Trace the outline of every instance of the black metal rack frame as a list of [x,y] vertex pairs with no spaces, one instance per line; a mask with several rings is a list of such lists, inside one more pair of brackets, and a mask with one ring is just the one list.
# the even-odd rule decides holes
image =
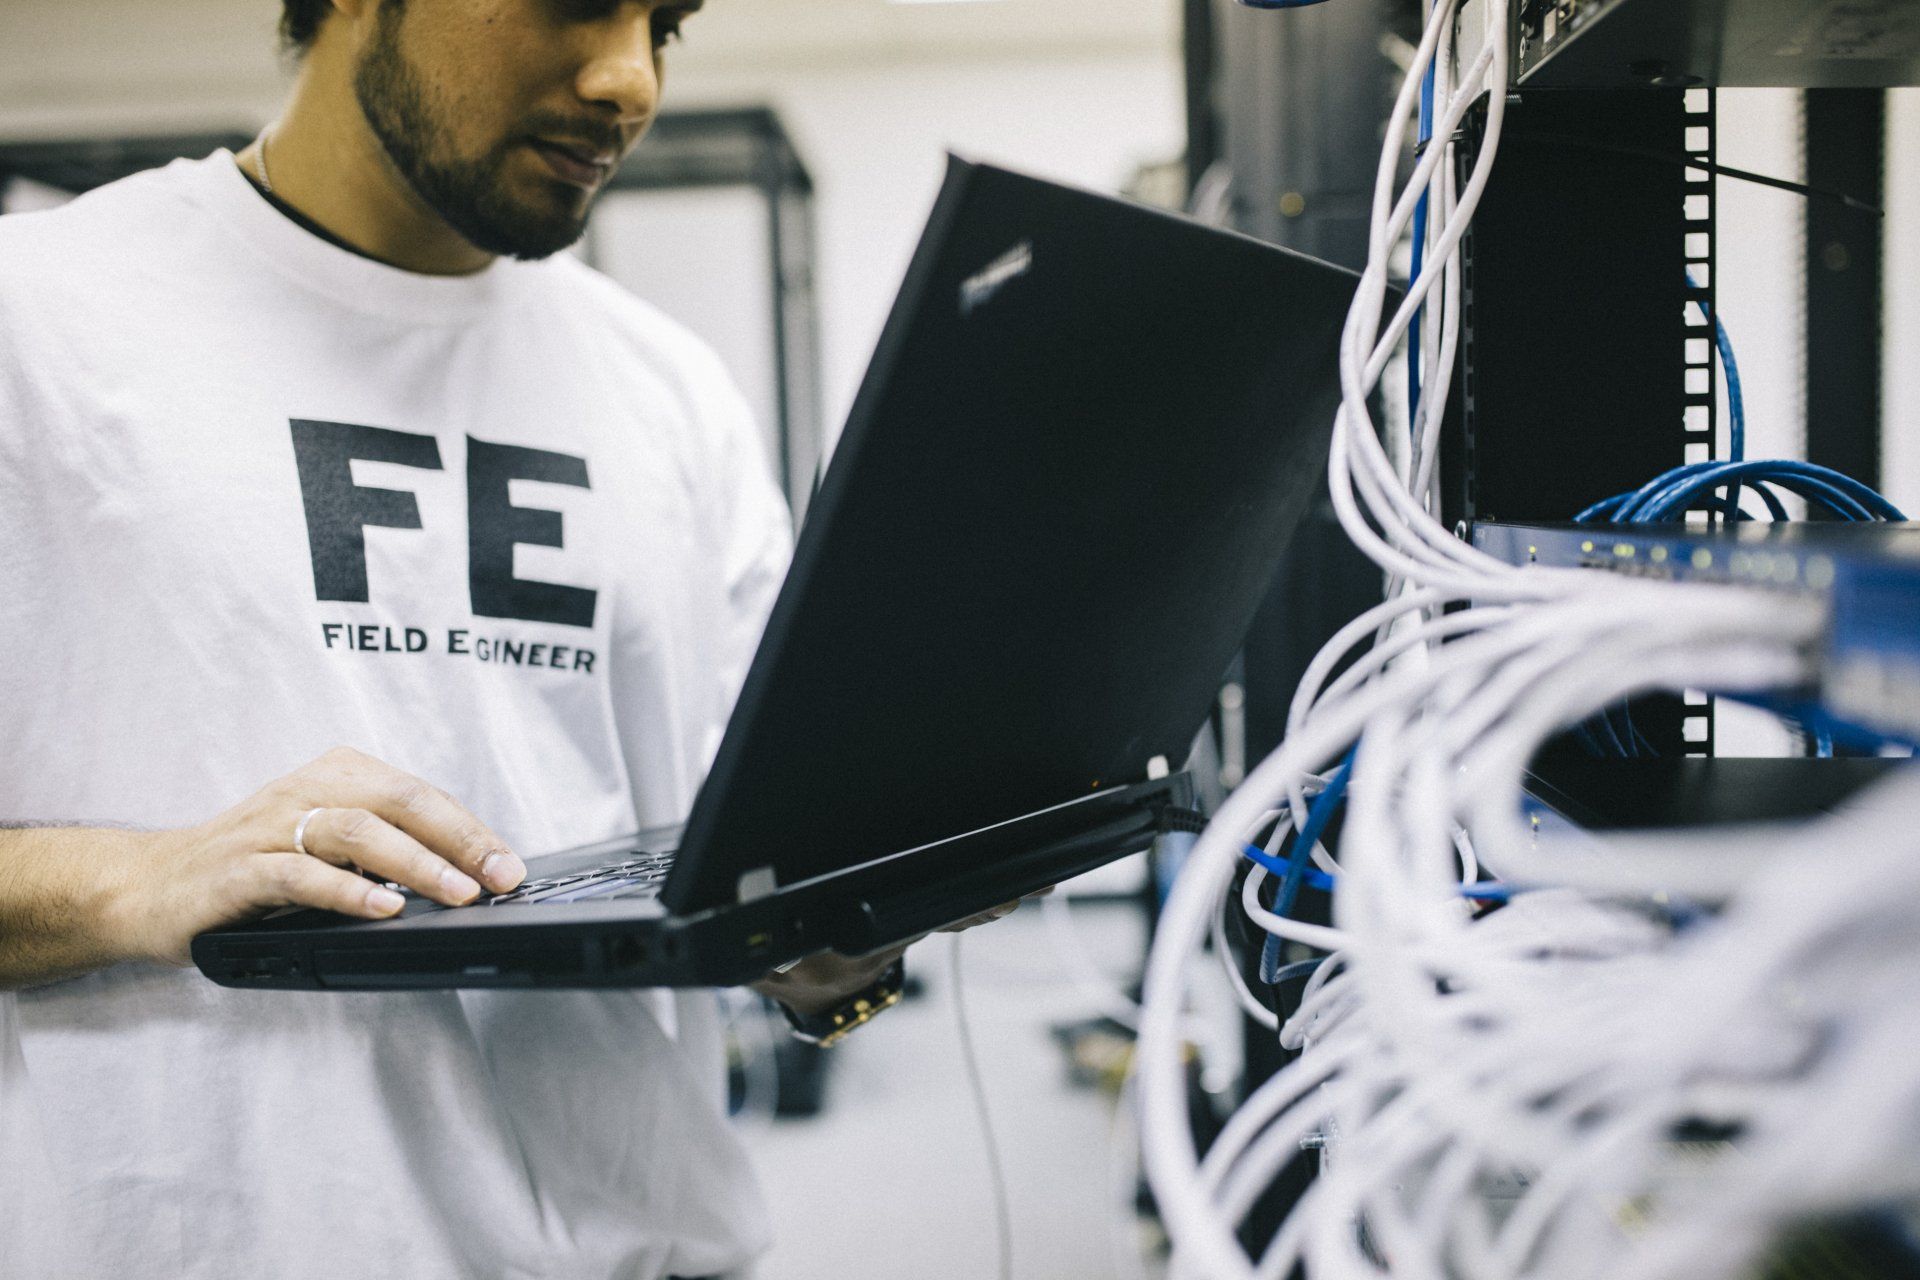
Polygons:
[[[1564,520],[1599,500],[1634,489],[1668,467],[1715,458],[1718,399],[1714,347],[1716,293],[1715,98],[1710,89],[1518,91],[1509,100],[1499,164],[1464,247],[1465,313],[1456,402],[1444,437],[1442,515],[1450,522]],[[1710,700],[1657,697],[1634,703],[1633,722],[1661,754],[1712,754],[1714,714]],[[1461,160],[1471,167],[1480,144],[1477,125]]]

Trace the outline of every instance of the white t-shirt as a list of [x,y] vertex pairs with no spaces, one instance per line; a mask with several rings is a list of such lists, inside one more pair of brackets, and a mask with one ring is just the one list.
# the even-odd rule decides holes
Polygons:
[[[271,208],[224,153],[118,182],[57,211],[0,219],[0,815],[174,827],[204,820],[336,744],[349,744],[447,788],[525,855],[554,851],[683,818],[712,753],[791,550],[786,513],[743,403],[710,349],[576,260],[497,264],[469,278],[430,278],[390,268],[326,243]],[[736,1269],[765,1246],[767,1214],[723,1111],[719,1025],[710,993],[271,994],[224,991],[192,972],[128,966],[0,999],[0,1277],[632,1278]]]

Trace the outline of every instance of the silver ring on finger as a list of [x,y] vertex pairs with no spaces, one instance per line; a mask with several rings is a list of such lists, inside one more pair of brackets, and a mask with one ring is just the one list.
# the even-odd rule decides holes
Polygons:
[[312,856],[304,844],[304,836],[312,819],[324,809],[314,808],[306,812],[299,820],[294,830],[293,843],[293,850],[302,855]]

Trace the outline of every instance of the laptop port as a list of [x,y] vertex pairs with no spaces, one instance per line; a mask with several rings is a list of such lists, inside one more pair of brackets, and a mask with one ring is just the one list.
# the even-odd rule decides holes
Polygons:
[[635,935],[613,939],[608,948],[608,967],[615,971],[639,967],[647,961],[648,949],[645,941]]

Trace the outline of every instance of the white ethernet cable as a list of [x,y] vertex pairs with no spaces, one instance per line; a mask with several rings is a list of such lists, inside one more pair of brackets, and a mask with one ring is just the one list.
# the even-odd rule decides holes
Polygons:
[[[1452,36],[1461,0],[1438,0],[1390,122],[1374,202],[1370,258],[1341,342],[1343,397],[1328,472],[1342,526],[1389,575],[1388,601],[1343,630],[1312,665],[1294,701],[1283,746],[1253,771],[1197,843],[1167,903],[1150,960],[1139,1047],[1143,1156],[1174,1246],[1175,1277],[1280,1280],[1299,1261],[1316,1280],[1356,1277],[1684,1280],[1737,1274],[1785,1222],[1854,1203],[1920,1204],[1920,1080],[1907,1064],[1920,1037],[1920,1001],[1906,994],[1920,951],[1920,787],[1887,788],[1880,807],[1795,826],[1538,840],[1521,817],[1521,772],[1547,736],[1626,696],[1652,690],[1764,691],[1807,681],[1822,622],[1814,602],[1789,594],[1509,567],[1457,541],[1433,517],[1435,444],[1460,330],[1460,244],[1492,171],[1504,115],[1507,48],[1494,38],[1456,79]],[[1188,972],[1220,924],[1244,844],[1270,829],[1277,850],[1326,769],[1358,741],[1341,862],[1311,851],[1337,880],[1331,928],[1286,920],[1260,905],[1258,871],[1241,897],[1248,917],[1274,933],[1330,952],[1280,1037],[1304,1055],[1255,1091],[1200,1160],[1188,1122],[1181,1027]],[[1422,306],[1439,316],[1422,338],[1431,392],[1389,450],[1371,417],[1368,398]],[[1266,1247],[1249,1254],[1237,1236],[1249,1209],[1311,1134],[1328,1140],[1322,1175]],[[1387,263],[1424,192],[1432,214],[1426,270],[1389,320]],[[1436,73],[1435,135],[1404,192],[1394,186],[1413,98],[1430,66]],[[1523,892],[1502,911],[1478,917],[1457,891],[1477,874],[1476,856]],[[1456,188],[1453,134],[1480,97],[1488,97],[1482,147],[1464,184]],[[1687,1147],[1674,1141],[1690,1125],[1733,1140]],[[1336,679],[1338,662],[1371,636],[1375,647]],[[1492,0],[1487,21],[1503,31],[1509,4]],[[1682,909],[1683,899],[1718,905],[1712,917]]]
[[[1402,799],[1380,799],[1377,786],[1356,794],[1350,876],[1337,922],[1352,959],[1288,1031],[1316,1042],[1303,1067],[1345,1049],[1342,1075],[1285,1113],[1291,1129],[1331,1127],[1340,1134],[1339,1157],[1255,1274],[1279,1275],[1302,1253],[1312,1275],[1711,1276],[1738,1272],[1778,1222],[1847,1202],[1801,1186],[1799,1164],[1812,1153],[1848,1152],[1832,1162],[1835,1184],[1871,1188],[1871,1199],[1913,1202],[1920,1176],[1906,1154],[1917,1091],[1902,1058],[1862,1059],[1855,1045],[1887,1047],[1915,1024],[1914,1002],[1898,984],[1920,954],[1909,920],[1916,904],[1912,828],[1879,816],[1775,834],[1772,845],[1803,855],[1760,862],[1758,874],[1723,887],[1730,907],[1718,920],[1675,937],[1643,917],[1576,894],[1536,893],[1479,925],[1466,924],[1440,895],[1408,892],[1418,870],[1391,867],[1394,859],[1439,846],[1433,800],[1486,804],[1463,786],[1439,797],[1462,757],[1433,732],[1425,744],[1393,740],[1427,713],[1373,721],[1362,755],[1394,765]],[[1697,683],[1702,673],[1767,687],[1805,674],[1799,645],[1818,625],[1804,606],[1792,624],[1761,638],[1736,630],[1642,647],[1636,673],[1596,680],[1588,664],[1566,658],[1545,679],[1539,725],[1584,712],[1627,690]],[[1235,1214],[1296,1144],[1278,1130],[1259,1155],[1217,1148],[1207,1164],[1234,1173],[1215,1202]],[[1671,1138],[1688,1121],[1735,1127],[1743,1140],[1704,1168],[1679,1173]],[[1532,1178],[1507,1215],[1490,1218],[1479,1194],[1490,1177]],[[1863,863],[1828,867],[1806,852],[1867,840]],[[1917,810],[1909,787],[1895,798],[1907,825]],[[1756,1214],[1751,1188],[1771,1182],[1771,1200]],[[1364,1219],[1374,1256],[1359,1246],[1354,1220]],[[1758,1158],[1770,1137],[1776,1163],[1769,1170]],[[1825,1093],[1845,1080],[1847,1107]]]
[[[1392,115],[1377,177],[1369,258],[1341,341],[1342,409],[1336,426],[1329,469],[1335,505],[1345,529],[1358,545],[1397,577],[1433,585],[1475,586],[1487,578],[1511,575],[1510,568],[1454,539],[1428,511],[1426,501],[1409,493],[1380,440],[1367,401],[1420,308],[1438,291],[1445,310],[1458,307],[1458,290],[1446,290],[1461,242],[1488,183],[1505,118],[1506,42],[1489,41],[1462,80],[1461,90],[1436,103],[1435,141],[1417,163],[1411,184],[1395,198],[1395,180],[1409,116],[1428,66],[1434,64],[1452,26],[1459,0],[1444,0],[1435,11]],[[1393,249],[1411,224],[1422,192],[1439,195],[1440,219],[1428,266],[1383,330]],[[1449,201],[1439,172],[1455,158],[1452,138],[1476,100],[1484,94],[1488,100],[1483,146],[1457,202]],[[1384,536],[1376,535],[1366,516],[1378,520]]]
[[[1665,1139],[1682,1120],[1742,1115],[1816,1139],[1779,1100],[1798,1097],[1768,1025],[1779,1006],[1740,1003],[1741,984],[1724,972],[1734,956],[1769,973],[1778,920],[1730,936],[1720,920],[1677,939],[1642,915],[1578,893],[1542,890],[1479,922],[1456,898],[1452,824],[1470,818],[1490,866],[1526,865],[1528,882],[1550,885],[1560,860],[1612,861],[1601,839],[1553,853],[1504,831],[1491,841],[1475,815],[1488,810],[1514,825],[1523,760],[1551,731],[1629,693],[1710,683],[1733,690],[1775,688],[1807,677],[1821,617],[1813,604],[1765,593],[1627,583],[1597,599],[1575,598],[1538,607],[1573,642],[1541,644],[1545,618],[1506,622],[1441,650],[1424,669],[1402,665],[1283,747],[1235,794],[1195,850],[1162,919],[1151,968],[1140,1055],[1149,1169],[1185,1275],[1281,1277],[1298,1258],[1318,1276],[1707,1276],[1738,1261],[1709,1233],[1681,1269],[1621,1270],[1633,1236],[1595,1207],[1590,1181],[1605,1184],[1612,1207],[1652,1205],[1665,1195],[1705,1200],[1714,1181],[1741,1169],[1737,1156],[1677,1189]],[[1285,923],[1307,941],[1341,953],[1322,973],[1285,1034],[1308,1053],[1257,1092],[1200,1164],[1185,1126],[1178,1043],[1163,1027],[1238,859],[1237,837],[1263,826],[1264,802],[1296,761],[1330,753],[1363,727],[1333,929]],[[1248,1258],[1233,1235],[1247,1208],[1311,1132],[1337,1133],[1337,1156],[1263,1258]],[[1688,991],[1704,1007],[1694,1069],[1725,1081],[1730,1098],[1655,1086],[1682,1046],[1666,1013]],[[1788,907],[1807,912],[1801,860],[1777,857],[1757,882],[1726,861],[1722,895],[1737,911],[1765,902],[1775,879],[1796,878]],[[1920,1175],[1878,1119],[1857,1114],[1851,1127],[1861,1146],[1881,1141],[1880,1176],[1905,1168],[1909,1195],[1920,1194]],[[1481,1196],[1492,1178],[1537,1177],[1503,1224],[1489,1220]],[[1920,959],[1920,931],[1908,930],[1903,948],[1884,948],[1879,987]],[[1668,855],[1677,864],[1725,835],[1675,837]],[[1746,1076],[1723,1059],[1733,1045],[1757,1047]],[[1661,882],[1624,876],[1629,889],[1650,900]],[[1801,849],[1810,835],[1793,827],[1775,842]],[[1886,914],[1890,905],[1866,892],[1856,905]],[[1907,1100],[1920,1118],[1920,1084]]]

